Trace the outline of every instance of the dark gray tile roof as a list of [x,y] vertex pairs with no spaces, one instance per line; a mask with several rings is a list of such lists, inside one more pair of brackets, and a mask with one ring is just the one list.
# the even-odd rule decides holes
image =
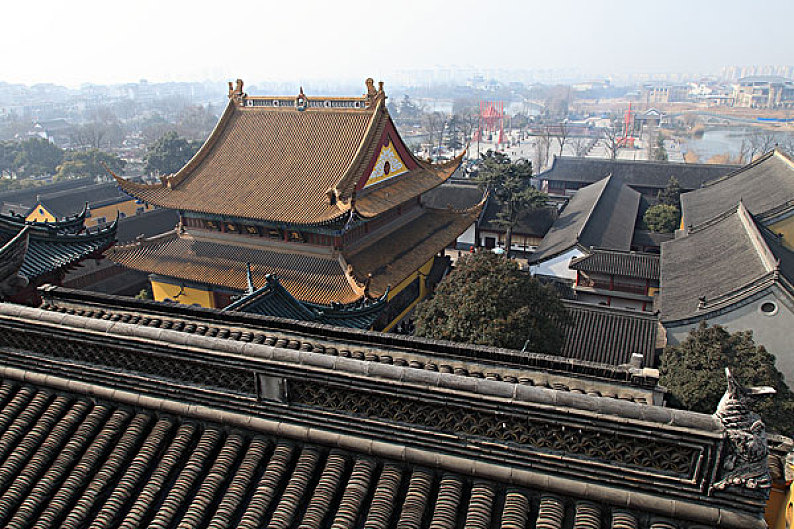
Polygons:
[[[38,278],[57,270],[66,271],[69,267],[90,256],[100,257],[102,252],[115,242],[116,223],[114,222],[98,230],[88,233],[75,234],[58,232],[40,224],[34,224],[28,225],[28,243],[27,250],[20,272],[32,283]],[[20,225],[5,219],[0,219],[0,248],[16,237],[21,229]]]
[[565,344],[560,356],[582,360],[617,365],[629,363],[633,353],[642,355],[645,367],[654,367],[656,343],[659,321],[658,315],[654,313],[641,312],[568,300],[563,301],[571,317],[571,322],[566,326]]
[[85,203],[89,203],[89,207],[99,207],[130,200],[130,196],[121,191],[115,183],[103,183],[89,185],[48,194],[40,194],[39,201],[54,215],[59,218],[74,215],[82,211]]
[[479,203],[483,197],[483,192],[475,182],[456,181],[449,181],[427,192],[422,195],[422,203],[428,207],[438,209],[445,209],[451,206],[454,209],[467,209],[472,207]]
[[[70,179],[62,180],[49,184],[16,190],[7,191],[0,193],[0,202],[20,205],[27,209],[32,207],[36,204],[38,195],[44,195],[71,190],[92,185],[94,182],[94,178],[82,178],[78,179]],[[16,213],[23,213],[26,211],[17,210]]]
[[741,203],[706,223],[691,229],[684,235],[662,245],[661,262],[661,285],[658,304],[663,321],[679,320],[704,315],[710,311],[739,301],[774,280],[773,272],[780,260],[780,271],[790,282],[794,268],[794,258],[791,252],[783,247],[774,235],[765,231],[755,220]]
[[144,235],[144,237],[152,237],[173,230],[179,221],[179,214],[176,210],[162,209],[155,209],[140,214],[119,219],[117,235],[118,243],[123,244],[134,241],[140,235]]
[[[547,208],[533,209],[519,216],[516,226],[512,229],[514,234],[538,237],[543,237],[548,231],[557,217],[557,210],[553,207],[547,207]],[[481,229],[499,232],[504,232],[505,228],[498,223],[498,214],[501,210],[501,203],[494,199],[489,197],[488,202],[480,223]]]
[[572,260],[569,268],[576,270],[645,279],[659,280],[659,255],[641,252],[608,250],[600,250],[596,249],[581,257]]
[[268,274],[264,286],[246,295],[223,309],[223,311],[235,311],[310,322],[314,322],[337,326],[362,329],[370,329],[375,321],[387,306],[387,294],[375,300],[365,298],[358,303],[325,305],[301,302],[291,295],[275,276]]
[[560,213],[535,253],[529,259],[531,263],[537,263],[556,256],[574,247],[630,250],[640,201],[640,194],[622,183],[618,178],[611,176],[579,189]]
[[794,163],[789,156],[778,150],[773,150],[752,163],[715,181],[711,182],[704,188],[685,193],[681,197],[683,221],[686,226],[697,226],[720,214],[735,205],[740,199],[753,215],[760,215],[794,201]]
[[552,167],[536,176],[540,180],[586,183],[593,183],[609,175],[617,176],[630,186],[664,189],[673,175],[682,188],[688,190],[700,188],[703,184],[736,170],[739,166],[708,164],[691,164],[667,162],[619,160],[577,157],[555,157]]
[[[67,527],[444,527],[575,527],[584,519],[639,529],[669,527],[719,526],[728,529],[762,529],[765,500],[757,491],[733,486],[717,495],[708,492],[731,469],[722,465],[728,434],[715,416],[529,386],[521,380],[509,383],[490,378],[476,379],[417,365],[384,365],[382,352],[340,339],[332,356],[284,334],[236,326],[222,333],[208,320],[169,321],[151,315],[133,324],[134,312],[116,312],[101,304],[84,304],[77,314],[0,303],[0,426],[2,430],[0,477],[7,490],[0,499],[0,526],[49,525]],[[375,334],[316,326],[316,332],[368,336]],[[172,306],[174,314],[211,314]],[[393,337],[410,351],[415,341]]]

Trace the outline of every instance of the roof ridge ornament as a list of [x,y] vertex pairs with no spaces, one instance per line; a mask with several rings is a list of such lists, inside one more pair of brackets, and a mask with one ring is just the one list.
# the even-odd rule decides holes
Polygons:
[[232,100],[237,104],[243,106],[244,104],[244,99],[248,96],[243,91],[244,84],[243,80],[238,78],[235,85],[230,81],[228,83],[228,98]]
[[378,83],[378,89],[375,88],[374,79],[372,78],[366,78],[365,84],[368,92],[364,95],[365,99],[366,108],[371,108],[376,105],[379,101],[387,99],[383,88],[384,86],[383,80]]
[[308,100],[304,93],[302,85],[301,85],[299,94],[296,98],[295,103],[297,111],[305,111],[308,106]]
[[771,478],[768,465],[768,448],[765,427],[759,415],[750,409],[750,402],[753,396],[770,395],[775,393],[775,389],[770,387],[761,387],[745,388],[732,376],[730,369],[726,367],[727,389],[720,401],[714,415],[722,424],[726,432],[727,454],[723,460],[720,471],[721,479],[713,485],[712,489],[721,490],[731,487],[743,487],[755,495],[767,496],[771,485]]

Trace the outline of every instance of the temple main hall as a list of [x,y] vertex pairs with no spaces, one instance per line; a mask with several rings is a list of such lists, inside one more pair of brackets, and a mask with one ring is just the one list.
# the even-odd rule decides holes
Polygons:
[[[279,283],[279,303],[258,303],[271,316],[280,316],[285,291],[304,314],[349,314],[351,322],[366,322],[367,327],[389,330],[431,291],[450,265],[439,253],[469,227],[482,210],[482,202],[464,210],[428,208],[422,204],[422,195],[447,180],[460,165],[463,154],[447,162],[435,164],[416,158],[405,145],[389,115],[382,83],[376,88],[372,79],[366,80],[367,93],[360,97],[311,97],[301,91],[295,96],[250,96],[243,91],[243,81],[229,84],[228,105],[204,145],[182,169],[150,186],[116,177],[122,190],[147,204],[180,211],[180,225],[172,232],[111,249],[107,257],[129,268],[149,272],[154,299],[220,308],[275,283]],[[376,319],[356,317],[357,311],[366,310],[371,316],[373,303],[383,307]]]

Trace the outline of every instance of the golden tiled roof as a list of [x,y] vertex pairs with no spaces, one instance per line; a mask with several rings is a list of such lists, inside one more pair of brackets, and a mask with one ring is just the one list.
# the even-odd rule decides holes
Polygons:
[[[141,200],[161,207],[213,214],[299,224],[318,224],[338,218],[355,207],[362,216],[371,217],[429,190],[446,180],[458,166],[460,158],[446,164],[434,165],[421,162],[406,152],[411,170],[369,189],[360,190],[356,201],[356,189],[371,167],[387,128],[394,128],[385,106],[385,96],[379,92],[367,98],[351,98],[348,106],[339,106],[334,98],[304,98],[310,102],[302,108],[284,98],[249,98],[241,93],[231,98],[216,128],[196,155],[179,171],[154,185],[138,184],[116,177],[123,190]],[[274,106],[277,99],[285,102]]]
[[369,245],[346,257],[347,262],[352,266],[352,273],[358,282],[365,282],[370,273],[372,277],[369,289],[370,295],[381,296],[389,285],[394,287],[427,262],[437,253],[454,240],[477,220],[485,201],[483,201],[468,210],[440,209],[426,209],[415,219]]
[[476,219],[482,209],[483,202],[467,210],[426,209],[417,217],[370,244],[348,254],[338,255],[313,254],[306,252],[292,252],[285,248],[248,245],[242,246],[234,239],[213,239],[175,232],[112,248],[106,254],[109,259],[130,268],[173,278],[243,291],[247,288],[245,263],[250,262],[255,286],[265,285],[267,274],[274,274],[290,293],[301,301],[325,304],[336,302],[349,303],[362,298],[365,284],[370,281],[368,295],[381,296],[389,286],[394,287],[408,277],[469,227]]
[[333,302],[348,303],[361,299],[364,290],[350,279],[341,261],[332,256],[285,252],[282,248],[270,249],[266,247],[241,246],[232,241],[197,238],[175,232],[113,248],[107,254],[108,258],[129,268],[183,280],[243,291],[247,289],[246,268],[245,263],[250,262],[254,286],[266,285],[265,275],[274,273],[291,294],[302,301],[326,304]]

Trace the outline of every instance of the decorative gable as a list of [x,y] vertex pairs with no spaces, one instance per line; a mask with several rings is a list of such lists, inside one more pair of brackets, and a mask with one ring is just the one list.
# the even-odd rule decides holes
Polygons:
[[391,139],[390,138],[388,144],[381,147],[381,151],[369,176],[364,185],[365,188],[391,178],[409,172],[408,168],[399,155]]

